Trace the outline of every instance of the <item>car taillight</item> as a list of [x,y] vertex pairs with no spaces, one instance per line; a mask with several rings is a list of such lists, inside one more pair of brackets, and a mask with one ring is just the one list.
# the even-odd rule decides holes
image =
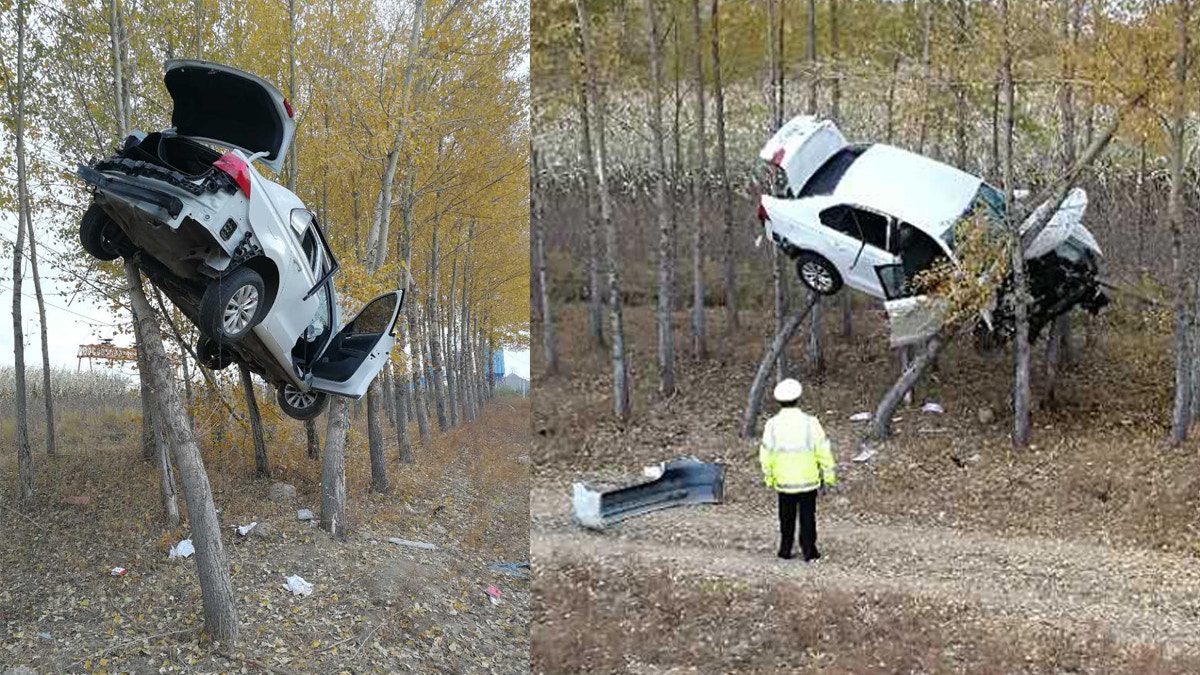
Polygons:
[[285,97],[284,104],[285,110],[289,118],[294,118],[294,113],[289,101]]
[[233,153],[227,153],[214,162],[213,166],[219,169],[230,176],[247,197],[248,199],[250,195],[250,185],[249,168],[245,161]]
[[781,167],[785,155],[785,151],[782,147],[775,152],[773,157],[772,162],[775,166]]
[[760,203],[757,210],[757,216],[761,224],[769,219],[768,213],[764,205]]

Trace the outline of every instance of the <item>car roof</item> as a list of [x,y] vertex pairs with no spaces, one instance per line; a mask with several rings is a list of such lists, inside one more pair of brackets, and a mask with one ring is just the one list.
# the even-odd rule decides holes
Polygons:
[[898,218],[936,238],[949,229],[970,206],[982,182],[979,178],[948,165],[917,154],[887,145],[875,144],[862,153],[847,169],[833,192],[834,202],[860,205]]

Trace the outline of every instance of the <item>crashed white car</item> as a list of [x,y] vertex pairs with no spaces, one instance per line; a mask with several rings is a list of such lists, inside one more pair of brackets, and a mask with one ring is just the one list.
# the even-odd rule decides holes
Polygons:
[[164,82],[174,102],[170,128],[147,135],[134,131],[112,157],[79,166],[79,176],[93,187],[93,199],[80,224],[81,246],[101,261],[136,256],[147,277],[200,329],[197,355],[204,366],[218,370],[239,361],[277,387],[279,405],[291,418],[312,419],[326,407],[328,393],[360,399],[386,362],[393,347],[395,323],[403,300],[402,290],[387,293],[373,300],[336,333],[339,312],[332,279],[339,266],[313,215],[292,192],[261,175],[253,166],[256,160],[279,172],[296,129],[290,104],[274,86],[253,75],[211,62],[175,59],[166,63]]
[[[918,305],[910,283],[916,274],[944,257],[956,264],[954,228],[963,216],[981,207],[995,227],[1002,227],[1005,208],[1004,194],[977,177],[932,159],[883,144],[849,144],[832,122],[801,115],[780,128],[760,152],[760,157],[778,168],[779,196],[762,195],[757,213],[767,236],[785,253],[795,259],[799,277],[807,287],[825,296],[837,293],[844,285],[884,301],[892,321],[894,345],[929,336],[938,321],[926,321],[922,328],[897,336],[897,319]],[[1030,316],[1032,336],[1050,321],[1079,304],[1093,313],[1108,303],[1097,278],[1100,247],[1080,221],[1088,199],[1082,189],[1073,190],[1026,253],[1033,301]],[[1011,334],[1012,315],[1002,301],[983,318],[998,334]],[[1010,279],[1002,285],[1002,292],[1011,285]]]

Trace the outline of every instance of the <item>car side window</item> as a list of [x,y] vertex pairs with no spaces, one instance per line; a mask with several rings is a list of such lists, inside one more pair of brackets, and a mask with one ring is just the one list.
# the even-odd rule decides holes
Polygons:
[[889,222],[888,218],[877,213],[847,205],[838,205],[826,209],[820,213],[820,218],[823,225],[875,247],[886,251]]
[[355,319],[347,331],[348,335],[382,334],[390,330],[390,322],[396,306],[396,301],[392,294],[388,294],[373,301],[365,307]]

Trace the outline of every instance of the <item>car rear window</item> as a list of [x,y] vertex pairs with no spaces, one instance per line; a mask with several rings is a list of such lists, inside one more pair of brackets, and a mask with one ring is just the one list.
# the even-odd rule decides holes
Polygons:
[[840,150],[829,158],[806,183],[799,194],[801,198],[810,196],[831,195],[847,170],[871,145],[851,145]]

